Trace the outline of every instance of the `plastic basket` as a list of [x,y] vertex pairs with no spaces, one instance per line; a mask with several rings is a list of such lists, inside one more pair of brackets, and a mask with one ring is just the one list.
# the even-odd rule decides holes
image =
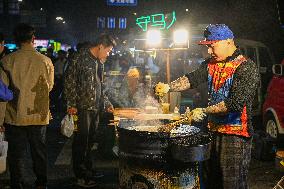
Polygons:
[[8,142],[4,141],[1,141],[0,144],[0,174],[4,172],[5,170],[6,172],[6,164],[7,154],[8,146]]

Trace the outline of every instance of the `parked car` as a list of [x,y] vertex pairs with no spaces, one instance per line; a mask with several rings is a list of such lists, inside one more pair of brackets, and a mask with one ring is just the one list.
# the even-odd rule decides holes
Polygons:
[[263,105],[263,122],[265,129],[266,132],[273,138],[279,140],[282,135],[284,135],[284,59],[281,64],[279,64],[273,65],[272,69],[273,75],[274,73],[272,80],[271,80],[267,90],[267,95],[265,101]]

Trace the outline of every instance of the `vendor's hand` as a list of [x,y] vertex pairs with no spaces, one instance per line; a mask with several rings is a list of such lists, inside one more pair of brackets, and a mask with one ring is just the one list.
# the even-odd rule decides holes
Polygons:
[[108,114],[109,113],[113,113],[114,111],[114,107],[113,106],[109,106],[107,109]]
[[192,116],[192,120],[198,122],[200,122],[206,117],[205,110],[204,108],[197,108],[195,109],[190,112]]
[[67,113],[70,115],[76,115],[78,113],[77,108],[73,107],[69,107],[67,110]]

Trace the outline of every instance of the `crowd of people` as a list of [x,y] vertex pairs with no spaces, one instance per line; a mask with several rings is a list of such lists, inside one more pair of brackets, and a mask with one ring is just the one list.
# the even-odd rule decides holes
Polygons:
[[[115,107],[138,107],[141,98],[145,98],[151,91],[151,75],[164,72],[162,68],[155,64],[151,56],[145,55],[143,60],[148,63],[143,67],[133,67],[130,57],[118,57],[119,72],[122,76],[118,92],[125,100],[108,98],[108,94],[113,92],[105,89],[104,80],[106,82],[104,64],[108,62],[108,57],[116,45],[116,41],[112,36],[105,34],[99,35],[94,42],[82,45],[76,53],[70,53],[67,58],[67,52],[61,50],[55,59],[52,50],[48,50],[46,56],[38,52],[32,45],[35,38],[35,29],[27,24],[19,24],[14,31],[15,41],[19,47],[17,51],[7,55],[4,46],[4,40],[1,35],[0,53],[1,57],[0,79],[0,132],[4,132],[9,145],[8,152],[8,159],[11,189],[25,188],[23,168],[26,163],[24,156],[26,150],[29,145],[36,179],[35,185],[37,189],[47,188],[47,159],[46,128],[51,118],[50,109],[51,105],[56,105],[55,110],[78,116],[78,127],[73,137],[72,154],[73,169],[77,185],[83,187],[95,187],[97,178],[103,176],[96,171],[93,162],[94,158],[91,152],[99,137],[98,129],[101,112],[113,112]],[[234,43],[234,35],[228,26],[221,23],[207,26],[204,33],[205,39],[198,44],[207,46],[209,57],[193,70],[187,70],[184,76],[178,78],[169,84],[170,91],[183,91],[190,88],[196,88],[205,82],[208,87],[208,106],[197,108],[192,112],[199,112],[195,121],[201,121],[208,115],[208,129],[213,133],[213,143],[210,160],[208,164],[208,188],[217,189],[226,189],[231,188],[246,189],[248,169],[252,142],[252,102],[259,80],[258,70],[256,64],[241,53]],[[157,76],[156,81],[164,80]],[[145,91],[145,85],[149,89]]]

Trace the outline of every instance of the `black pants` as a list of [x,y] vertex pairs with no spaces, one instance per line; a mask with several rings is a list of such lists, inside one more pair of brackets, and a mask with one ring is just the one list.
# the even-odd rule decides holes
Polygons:
[[47,181],[47,161],[46,138],[46,125],[21,126],[6,125],[6,134],[8,142],[8,162],[10,174],[11,189],[21,189],[25,187],[25,177],[24,173],[25,163],[25,157],[27,150],[28,144],[30,147],[31,154],[33,165],[33,170],[37,178],[36,183],[37,186],[45,186]]
[[99,120],[99,115],[98,111],[79,110],[78,113],[78,131],[74,133],[73,145],[72,146],[73,169],[76,178],[86,178],[86,179],[92,176],[94,169],[94,158],[92,153],[91,152],[92,146],[93,148],[94,143],[98,141],[97,135]]

